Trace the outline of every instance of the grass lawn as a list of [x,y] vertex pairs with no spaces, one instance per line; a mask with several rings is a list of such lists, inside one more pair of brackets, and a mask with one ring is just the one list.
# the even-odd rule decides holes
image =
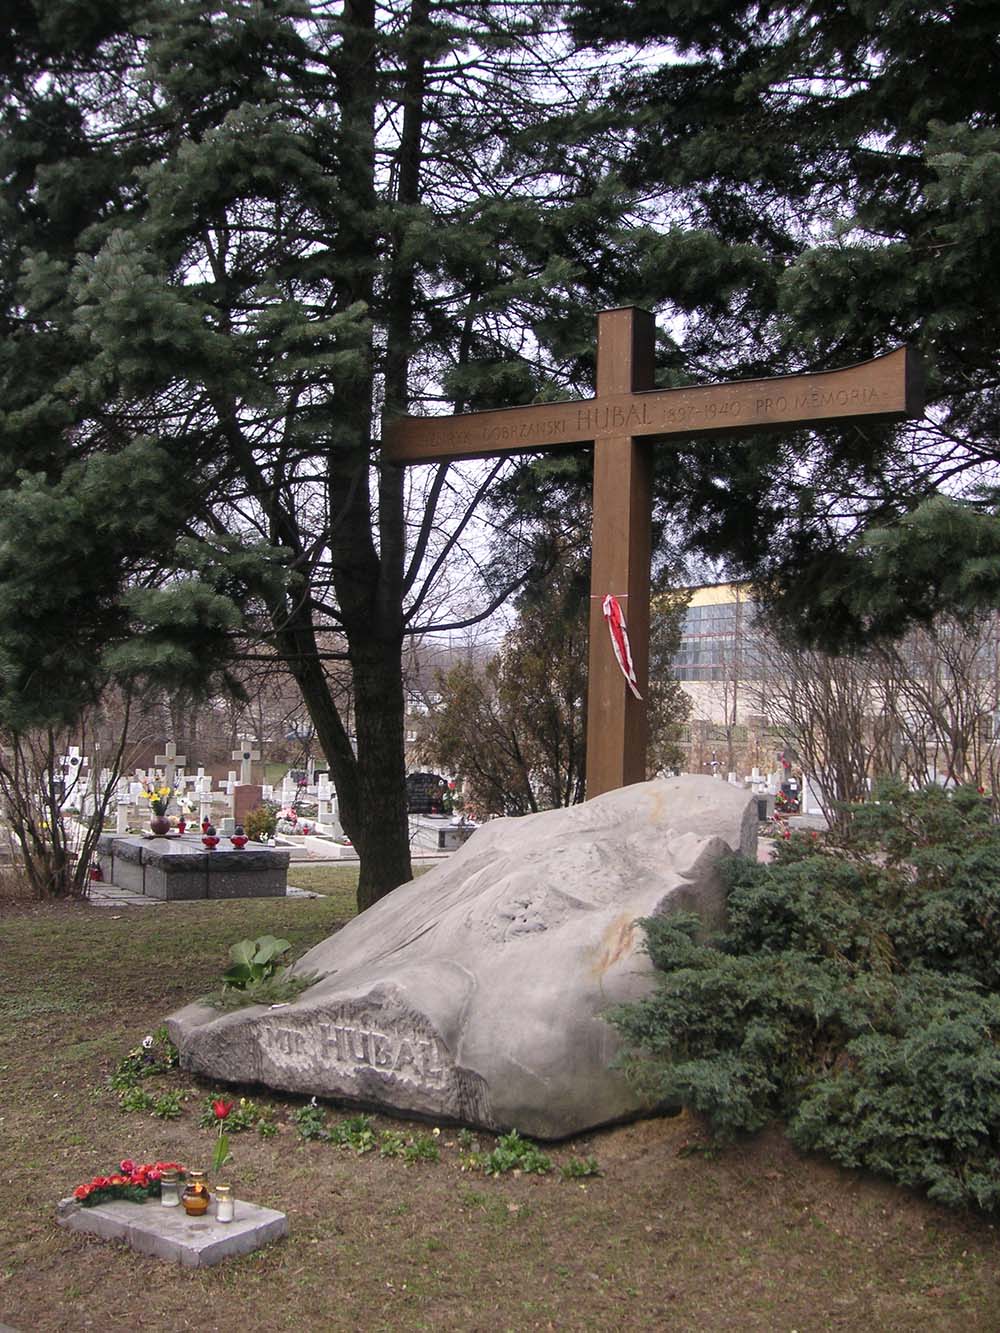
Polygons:
[[[67,1233],[54,1220],[55,1200],[124,1157],[208,1164],[213,1136],[196,1123],[205,1095],[224,1090],[176,1071],[150,1083],[153,1091],[182,1090],[188,1099],[178,1120],[122,1111],[105,1081],[114,1065],[171,1011],[209,988],[222,970],[230,942],[269,931],[289,938],[298,952],[333,931],[346,918],[350,867],[323,868],[326,898],[173,904],[119,911],[80,905],[0,905],[0,1321],[23,1331],[114,1329],[264,1331],[361,1330],[809,1330],[995,1330],[998,1326],[1000,1264],[993,1223],[979,1216],[952,1213],[890,1186],[796,1154],[776,1132],[713,1156],[687,1114],[599,1132],[550,1150],[557,1164],[576,1154],[596,1156],[604,1174],[572,1182],[553,1175],[492,1178],[463,1169],[456,1131],[442,1126],[439,1161],[413,1164],[301,1140],[289,1118],[303,1100],[241,1089],[272,1109],[281,1127],[277,1136],[233,1135],[230,1174],[239,1195],[288,1212],[290,1236],[261,1252],[201,1272],[175,1268],[109,1243]],[[422,1134],[429,1128],[379,1117],[375,1127]]]
[[330,864],[312,865],[297,861],[289,866],[288,883],[295,887],[324,894],[332,900],[332,909],[340,922],[348,919],[356,912],[356,895],[358,879],[358,864]]

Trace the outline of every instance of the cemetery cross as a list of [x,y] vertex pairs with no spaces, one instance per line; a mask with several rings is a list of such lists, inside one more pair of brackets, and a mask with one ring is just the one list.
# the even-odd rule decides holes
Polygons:
[[232,751],[231,758],[240,761],[240,785],[249,785],[252,781],[252,762],[261,760],[261,752],[248,744],[242,748]]
[[[596,393],[593,398],[440,417],[393,416],[385,421],[381,454],[386,462],[399,465],[496,456],[594,443],[594,461],[590,625],[588,681],[587,797],[645,779],[645,767],[652,497],[649,437],[742,435],[758,431],[838,424],[858,418],[899,420],[921,414],[923,402],[920,368],[912,352],[905,347],[863,363],[840,370],[663,390],[654,389],[655,322],[650,312],[632,307],[601,312],[598,317]],[[626,619],[639,698],[627,686],[604,623],[603,599],[609,594],[618,599]]]
[[186,762],[186,756],[177,754],[175,742],[171,741],[165,744],[165,754],[154,756],[154,764],[164,766],[165,785],[173,791],[176,785],[176,772],[178,768],[183,768]]

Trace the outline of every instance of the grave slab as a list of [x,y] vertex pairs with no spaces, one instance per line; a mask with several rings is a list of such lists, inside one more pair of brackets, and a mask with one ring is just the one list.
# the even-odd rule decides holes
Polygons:
[[97,854],[105,882],[138,894],[161,901],[285,895],[290,852],[284,849],[264,848],[238,849],[224,843],[211,852],[204,848],[199,835],[150,838],[104,834],[99,840]]
[[157,1199],[141,1204],[118,1200],[83,1209],[73,1197],[59,1201],[56,1220],[71,1231],[95,1235],[103,1239],[123,1241],[138,1252],[190,1268],[210,1266],[232,1257],[252,1252],[286,1235],[288,1230],[287,1218],[284,1213],[242,1200],[235,1201],[233,1222],[219,1223],[214,1216],[214,1204],[203,1218],[189,1217],[182,1207],[164,1208]]

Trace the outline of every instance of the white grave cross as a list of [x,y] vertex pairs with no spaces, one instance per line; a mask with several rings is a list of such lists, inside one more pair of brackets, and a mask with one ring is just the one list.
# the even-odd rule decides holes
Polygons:
[[240,785],[249,785],[252,780],[252,762],[260,760],[261,754],[259,750],[255,750],[248,744],[245,748],[234,750],[231,755],[231,759],[240,761],[241,765],[240,780]]
[[199,807],[199,822],[203,823],[207,820],[211,821],[211,804],[212,800],[211,785],[211,777],[206,775],[197,780],[195,789],[198,795]]
[[176,783],[176,769],[183,766],[186,762],[186,756],[177,754],[175,742],[171,741],[166,744],[164,754],[154,756],[155,765],[162,765],[164,769],[165,783],[173,792]]
[[68,749],[68,753],[60,758],[60,765],[62,774],[68,789],[80,776],[86,761],[81,754],[80,748],[72,744]]

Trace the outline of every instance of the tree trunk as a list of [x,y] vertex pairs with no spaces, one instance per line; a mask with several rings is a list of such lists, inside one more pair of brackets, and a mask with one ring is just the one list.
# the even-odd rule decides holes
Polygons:
[[345,830],[358,848],[361,864],[358,891],[358,908],[362,911],[399,884],[411,878],[404,756],[404,701],[401,665],[402,637],[391,643],[370,642],[352,653],[358,745],[357,785],[358,821],[354,831],[345,824]]
[[[402,574],[404,547],[401,478],[396,468],[381,469],[378,503],[379,546],[376,550],[371,529],[370,468],[375,361],[370,332],[359,354],[365,365],[353,381],[342,384],[337,399],[343,439],[328,454],[329,545],[333,579],[348,647],[354,690],[357,761],[353,764],[344,752],[343,737],[335,738],[334,754],[324,747],[334,775],[343,826],[357,848],[361,863],[357,906],[362,910],[411,877],[405,779],[402,671]],[[379,262],[376,219],[374,98],[376,93],[376,14],[373,0],[347,0],[337,70],[338,99],[342,120],[341,155],[354,185],[355,211],[343,216],[331,247],[344,274],[338,306],[345,310],[362,303],[371,310],[374,296],[372,275]]]

